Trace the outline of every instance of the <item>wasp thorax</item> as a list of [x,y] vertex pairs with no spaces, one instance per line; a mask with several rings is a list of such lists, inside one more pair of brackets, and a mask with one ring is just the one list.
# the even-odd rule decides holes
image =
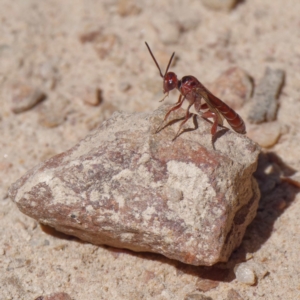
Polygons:
[[166,93],[172,90],[177,87],[177,84],[178,80],[176,74],[172,72],[168,72],[164,77],[163,87],[164,91],[164,93]]

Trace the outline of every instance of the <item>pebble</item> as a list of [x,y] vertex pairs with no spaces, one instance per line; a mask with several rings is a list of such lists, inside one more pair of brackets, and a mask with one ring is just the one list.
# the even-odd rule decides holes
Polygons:
[[276,121],[275,122],[261,123],[263,124],[248,126],[247,129],[247,136],[249,137],[257,143],[262,147],[267,148],[274,146],[277,142],[281,134],[281,128],[280,124]]
[[38,88],[34,88],[28,85],[24,84],[18,84],[14,86],[13,91],[12,100],[12,104],[11,108],[14,113],[20,113],[28,110],[32,108],[40,102],[45,99],[46,96],[45,93]]
[[117,12],[121,17],[125,17],[135,15],[137,15],[142,11],[140,7],[135,4],[138,2],[131,0],[119,0],[117,4]]
[[192,293],[187,295],[186,295],[184,299],[185,300],[214,300],[211,297],[203,295],[203,294],[196,293]]
[[256,275],[253,269],[249,267],[244,263],[240,264],[234,268],[234,272],[236,276],[236,279],[240,282],[249,285],[254,285],[256,282]]
[[37,300],[72,300],[71,295],[70,297],[67,293],[61,292],[56,292],[58,293],[53,293],[49,295],[44,296],[40,296],[34,299]]
[[56,103],[50,102],[46,104],[48,105],[43,105],[40,109],[39,114],[38,123],[43,126],[49,128],[53,128],[58,126],[63,123],[66,119],[66,110],[62,108],[62,103]]
[[207,7],[208,8],[215,10],[229,10],[231,9],[237,4],[238,0],[202,0],[203,5]]
[[236,290],[232,289],[230,289],[227,294],[227,296],[226,300],[244,300]]
[[81,93],[81,97],[85,104],[87,104],[91,106],[95,106],[99,105],[102,101],[102,90],[99,88],[86,87]]
[[201,291],[206,292],[217,287],[219,284],[219,282],[217,281],[207,279],[199,278],[197,281],[196,285],[197,289]]

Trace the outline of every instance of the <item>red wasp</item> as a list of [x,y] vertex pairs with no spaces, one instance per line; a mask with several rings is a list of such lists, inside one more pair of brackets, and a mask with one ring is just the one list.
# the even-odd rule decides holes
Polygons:
[[[168,72],[170,66],[175,54],[175,51],[172,55],[170,59],[164,75],[163,75],[159,66],[147,42],[145,43],[159,71],[160,75],[163,79],[163,91],[165,95],[161,102],[167,97],[170,91],[176,88],[179,90],[180,94],[178,101],[166,114],[162,123],[158,128],[157,132],[159,131],[162,125],[167,119],[171,112],[180,108],[184,100],[187,99],[189,103],[184,120],[180,124],[179,129],[174,139],[177,137],[182,127],[187,121],[191,115],[189,110],[193,104],[196,112],[200,113],[203,118],[212,118],[213,120],[211,131],[213,137],[217,131],[217,125],[223,125],[223,117],[225,118],[233,130],[241,134],[245,134],[246,130],[244,122],[238,114],[226,104],[214,95],[207,89],[193,76],[185,76],[180,80],[178,80],[177,75],[173,72]],[[205,103],[201,104],[202,97],[205,101]],[[203,112],[199,110],[207,110]]]

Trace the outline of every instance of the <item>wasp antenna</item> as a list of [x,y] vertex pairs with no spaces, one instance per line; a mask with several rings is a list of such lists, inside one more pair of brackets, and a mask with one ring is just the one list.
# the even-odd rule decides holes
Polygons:
[[169,61],[168,65],[166,69],[165,74],[166,75],[168,71],[172,61],[175,54],[175,53],[174,51]]
[[146,45],[148,49],[150,54],[154,61],[159,71],[161,77],[164,78],[164,77],[158,64],[158,63],[155,58],[147,42],[145,42]]

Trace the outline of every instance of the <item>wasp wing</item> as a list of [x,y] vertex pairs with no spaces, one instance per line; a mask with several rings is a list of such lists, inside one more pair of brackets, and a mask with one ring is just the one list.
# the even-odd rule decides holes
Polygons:
[[[216,97],[214,96],[202,85],[202,87],[197,88],[196,91],[197,94],[200,94],[205,101],[211,111],[216,114],[218,120],[218,124],[223,126],[223,122],[224,118],[221,112],[216,107],[218,103],[215,102],[217,101],[214,101]],[[220,102],[221,100],[217,98]]]

